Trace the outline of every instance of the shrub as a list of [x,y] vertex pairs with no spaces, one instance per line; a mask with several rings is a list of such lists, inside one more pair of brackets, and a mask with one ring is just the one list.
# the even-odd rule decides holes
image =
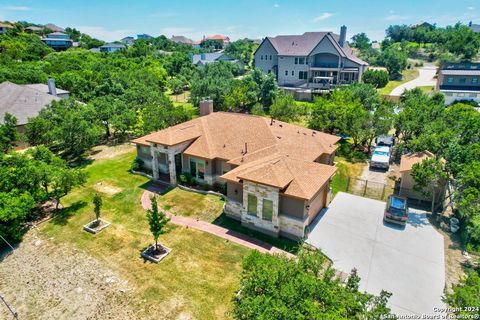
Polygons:
[[189,173],[188,172],[184,172],[179,175],[179,179],[181,183],[187,186],[192,186],[196,184],[196,181],[194,177]]
[[131,171],[138,171],[144,169],[144,161],[141,159],[137,157],[138,158],[135,158],[131,166]]
[[363,81],[363,82],[374,85],[377,88],[381,88],[385,87],[388,83],[389,79],[389,76],[387,72],[382,70],[366,70],[362,77]]
[[213,191],[221,193],[225,195],[227,194],[227,185],[225,183],[221,183],[217,182],[215,184],[214,182],[213,188],[212,186]]

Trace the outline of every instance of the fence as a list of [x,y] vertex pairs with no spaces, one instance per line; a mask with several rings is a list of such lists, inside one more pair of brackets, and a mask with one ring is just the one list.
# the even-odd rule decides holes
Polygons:
[[347,183],[346,192],[364,197],[381,200],[385,200],[388,196],[393,193],[393,188],[384,183],[374,181],[355,178],[349,178]]

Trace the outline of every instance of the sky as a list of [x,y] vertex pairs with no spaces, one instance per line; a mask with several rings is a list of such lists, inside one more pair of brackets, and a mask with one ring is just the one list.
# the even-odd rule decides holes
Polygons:
[[0,21],[25,21],[42,24],[53,23],[62,27],[74,27],[90,35],[105,41],[118,40],[126,36],[144,33],[156,36],[163,34],[169,37],[173,35],[183,35],[199,41],[204,35],[223,34],[227,35],[233,40],[241,38],[261,38],[283,34],[301,34],[307,31],[332,31],[338,33],[341,25],[347,25],[347,38],[364,31],[372,40],[382,40],[385,35],[385,29],[392,24],[409,24],[427,21],[442,26],[461,22],[466,23],[472,21],[480,24],[480,0],[341,0],[222,0],[75,0],[0,0]]

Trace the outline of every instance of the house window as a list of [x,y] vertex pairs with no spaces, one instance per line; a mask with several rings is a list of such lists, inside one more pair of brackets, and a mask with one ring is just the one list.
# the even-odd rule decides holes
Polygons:
[[449,77],[448,79],[447,77],[447,83],[453,83],[454,81],[453,77]]
[[303,80],[307,80],[308,74],[308,72],[306,71],[299,71],[299,79]]
[[288,70],[285,70],[285,76],[288,76]]
[[262,218],[263,220],[272,221],[273,213],[273,201],[265,199],[263,201],[263,207]]
[[293,63],[298,64],[298,58],[295,58],[295,62]]
[[255,195],[249,194],[248,195],[247,213],[253,216],[257,216],[257,198]]
[[261,56],[261,60],[264,60],[264,56],[262,54]]
[[272,55],[270,55],[269,58],[269,60],[272,60]]
[[460,78],[459,81],[460,84],[465,84],[466,82],[466,78]]
[[472,78],[471,83],[474,84],[478,84],[478,78]]
[[299,64],[304,64],[305,62],[305,58],[301,57],[303,58],[299,58]]
[[308,66],[309,60],[308,62],[308,57],[306,57],[305,60],[305,64],[307,64]]
[[291,75],[294,76],[294,70],[292,70]]

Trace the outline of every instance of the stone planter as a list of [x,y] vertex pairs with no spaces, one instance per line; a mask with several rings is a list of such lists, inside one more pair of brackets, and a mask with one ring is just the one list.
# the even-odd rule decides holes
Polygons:
[[105,220],[101,219],[99,219],[99,223],[97,223],[97,220],[90,221],[88,224],[84,225],[83,229],[88,232],[93,233],[91,234],[96,234],[98,233],[109,226],[111,223]]
[[168,255],[171,251],[171,249],[164,246],[160,244],[159,245],[163,250],[163,252],[159,254],[154,253],[155,244],[152,244],[143,251],[141,253],[141,257],[152,262],[157,263],[158,263]]

